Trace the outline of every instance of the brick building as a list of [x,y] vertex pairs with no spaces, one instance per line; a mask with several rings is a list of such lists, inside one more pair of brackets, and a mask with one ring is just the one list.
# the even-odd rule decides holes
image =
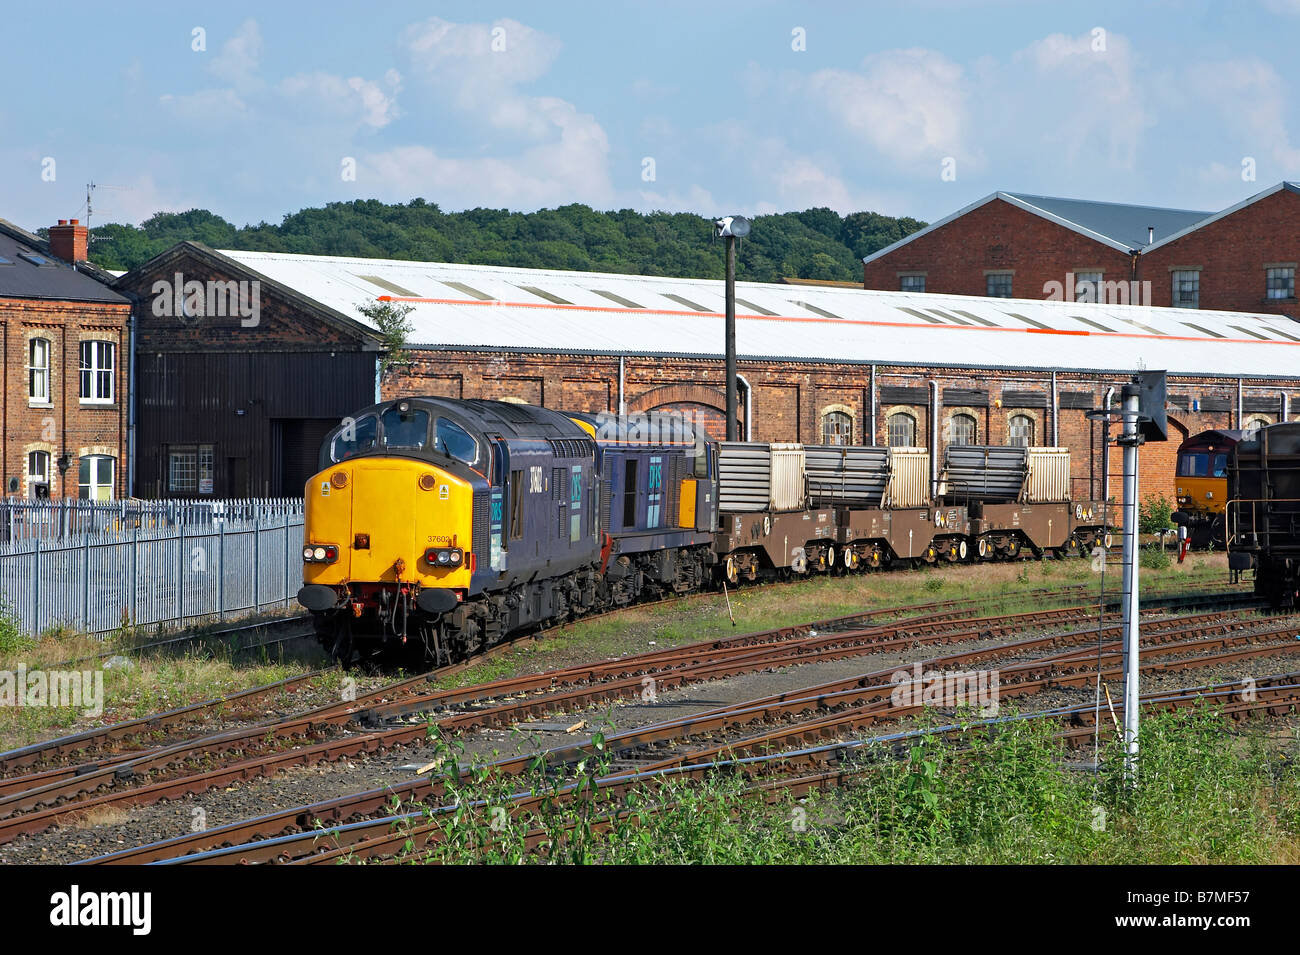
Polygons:
[[270,277],[253,273],[224,255],[195,243],[182,243],[116,280],[115,287],[135,300],[137,368],[133,398],[138,428],[134,493],[142,497],[301,497],[304,481],[315,471],[322,438],[343,416],[376,400],[376,358],[381,346],[376,331]]
[[1064,199],[999,192],[984,198],[864,259],[864,286],[869,289],[1101,301],[1278,314],[1300,319],[1300,307],[1295,294],[1295,269],[1300,256],[1300,185],[1284,181],[1219,213]]
[[[723,432],[722,283],[717,281],[249,252],[217,252],[186,243],[118,281],[136,295],[140,342],[140,457],[153,456],[157,486],[175,495],[173,442],[210,442],[215,461],[233,456],[211,423],[292,398],[292,416],[325,425],[374,400],[373,377],[382,340],[356,306],[379,299],[410,305],[409,361],[381,380],[378,393],[512,399],[573,411],[681,410],[697,414],[716,435]],[[947,442],[1061,444],[1072,448],[1075,495],[1099,497],[1107,486],[1101,428],[1084,417],[1132,368],[1169,368],[1170,443],[1143,452],[1144,492],[1173,494],[1173,453],[1182,437],[1208,428],[1247,426],[1286,418],[1300,391],[1299,335],[1288,320],[1265,314],[1202,312],[1191,325],[1183,310],[1060,301],[1008,300],[796,285],[737,283],[740,430],[753,440],[926,445],[936,460]],[[198,281],[259,282],[262,316],[256,329],[242,329],[237,321],[159,317],[147,298],[153,283],[179,272]],[[250,375],[218,394],[232,348],[244,356],[284,353],[303,360],[287,381]],[[248,461],[254,488],[286,479],[270,454]],[[174,374],[208,383],[178,405],[164,381]],[[267,410],[254,423],[270,427],[276,415]],[[145,425],[151,414],[173,431]],[[162,404],[150,411],[148,393]]]
[[123,495],[127,487],[130,300],[106,286],[112,278],[87,262],[87,228],[74,219],[51,227],[49,242],[0,219],[0,347],[3,351],[4,389],[0,404],[0,475],[6,496],[109,499]]

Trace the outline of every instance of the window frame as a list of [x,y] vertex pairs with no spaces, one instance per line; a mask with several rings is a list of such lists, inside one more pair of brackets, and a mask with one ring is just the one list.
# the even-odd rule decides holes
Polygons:
[[[1295,266],[1265,266],[1265,301],[1295,301]],[[1285,295],[1275,295],[1274,292],[1279,290],[1273,288],[1273,281],[1275,277],[1274,273],[1284,273],[1288,280],[1284,288]]]
[[[915,443],[918,432],[919,423],[915,415],[907,411],[895,411],[888,415],[886,422],[886,433],[887,447],[917,447]],[[894,438],[894,422],[896,418],[907,419],[911,437],[907,443],[895,443]]]
[[[953,412],[948,419],[948,433],[950,437],[947,444],[951,446],[973,446],[978,444],[979,426],[977,418],[968,412]],[[956,427],[958,419],[963,419],[970,423],[970,441],[957,441]]]
[[[1037,422],[1032,416],[1022,413],[1009,416],[1008,421],[1008,445],[1027,448],[1034,446],[1035,434]],[[1023,439],[1015,433],[1016,428],[1027,427],[1028,433]],[[1016,424],[1024,421],[1024,425]]]
[[[913,272],[898,274],[899,288],[900,292],[915,293],[926,293],[927,274],[923,272]],[[909,281],[914,282],[919,281],[919,288],[908,288]]]
[[[115,485],[117,474],[117,461],[113,456],[102,454],[90,454],[79,457],[78,462],[78,499],[96,501],[114,501]],[[109,461],[109,474],[108,483],[104,484],[99,481],[98,468],[97,464],[101,461]],[[86,482],[81,481],[81,469],[83,462],[88,462],[88,467],[90,474],[90,480]],[[107,497],[95,496],[95,491],[100,488],[107,488]]]
[[[985,297],[996,298],[1014,298],[1014,273],[1010,271],[990,271],[985,273],[986,285]],[[999,285],[1005,280],[1006,294],[998,294],[993,291],[995,280]]]
[[[79,402],[84,405],[113,405],[116,400],[116,341],[104,339],[86,339],[81,341],[79,351]],[[107,381],[107,398],[100,393],[100,385]],[[91,362],[86,361],[88,352],[91,357]],[[100,363],[106,355],[108,361]],[[91,393],[87,393],[87,384]]]
[[[39,483],[48,489],[52,489],[51,469],[53,461],[51,452],[44,450],[38,449],[27,452],[27,499],[36,499],[36,487]],[[34,467],[34,462],[43,458],[44,462],[44,469],[39,471]]]
[[[1074,275],[1074,299],[1076,303],[1082,302],[1089,303],[1101,303],[1104,278],[1104,270],[1075,270]],[[1092,297],[1081,297],[1081,289],[1092,288]],[[1089,279],[1081,279],[1082,276],[1089,276]],[[1090,277],[1095,276],[1095,280]]]
[[[1173,308],[1199,309],[1200,281],[1200,269],[1171,269],[1171,300]],[[1191,293],[1192,297],[1191,305],[1186,303],[1182,300],[1183,290],[1179,288],[1180,282],[1190,282],[1194,287]]]
[[[29,389],[28,400],[30,405],[48,405],[52,403],[52,370],[51,366],[52,348],[51,340],[42,336],[34,336],[29,339],[27,368]],[[34,384],[38,373],[43,376],[44,394],[40,395],[34,393]],[[44,365],[35,364],[35,353],[38,343],[43,346],[44,356]]]
[[[836,408],[831,408],[823,413],[821,417],[821,440],[823,445],[832,446],[850,446],[854,444],[855,421],[853,415],[846,411]],[[828,434],[827,427],[833,423],[843,423],[848,430],[835,434]],[[833,436],[846,439],[842,441],[831,440]]]

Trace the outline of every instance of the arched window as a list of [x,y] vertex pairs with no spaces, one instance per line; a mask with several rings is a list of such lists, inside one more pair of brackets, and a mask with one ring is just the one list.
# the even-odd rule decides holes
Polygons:
[[956,413],[949,418],[948,437],[948,444],[955,445],[973,445],[977,443],[978,433],[976,420],[974,416],[964,413]]
[[1249,440],[1256,437],[1256,432],[1261,428],[1269,426],[1272,422],[1267,417],[1259,416],[1254,416],[1247,420],[1243,429],[1243,438]]
[[1009,443],[1016,446],[1029,447],[1034,445],[1034,420],[1028,415],[1015,415],[1010,418],[1009,425]]
[[916,438],[917,428],[915,416],[905,412],[897,412],[889,416],[887,424],[889,445],[895,447],[916,447]]
[[853,419],[848,413],[840,411],[829,411],[822,416],[822,443],[828,445],[851,445],[853,441]]

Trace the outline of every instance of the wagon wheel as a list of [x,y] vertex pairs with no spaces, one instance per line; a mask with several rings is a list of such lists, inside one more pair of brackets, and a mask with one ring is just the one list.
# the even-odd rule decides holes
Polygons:
[[734,555],[728,555],[725,562],[725,576],[728,583],[733,586],[738,583],[739,575],[736,561]]
[[969,547],[968,542],[965,538],[961,538],[956,546],[957,554],[957,559],[961,562],[966,562],[969,558]]
[[1006,550],[1008,558],[1014,559],[1019,555],[1021,548],[1021,543],[1019,539],[1015,537],[1011,537],[1008,541]]
[[932,564],[936,562],[938,557],[938,550],[932,541],[927,547],[923,553],[923,560],[927,563]]
[[980,560],[989,560],[992,556],[994,548],[988,539],[982,537],[977,540],[977,554]]
[[842,558],[844,569],[851,572],[857,570],[859,566],[859,558],[857,552],[851,547],[845,547],[842,553]]

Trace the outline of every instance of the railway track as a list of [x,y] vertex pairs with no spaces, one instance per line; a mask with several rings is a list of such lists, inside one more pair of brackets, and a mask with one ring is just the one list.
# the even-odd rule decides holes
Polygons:
[[[887,682],[891,671],[881,670],[842,680],[605,737],[604,750],[623,760],[624,773],[661,771],[694,763],[842,736],[876,724],[915,715],[920,710],[887,706],[895,684]],[[1248,618],[1241,612],[1216,611],[1165,620],[1149,620],[1144,626],[1143,640],[1154,656],[1169,655],[1167,660],[1147,660],[1147,672],[1217,665],[1232,660],[1295,653],[1295,622],[1269,630],[1267,618]],[[1008,675],[1007,696],[1025,696],[1060,686],[1087,685],[1095,678],[1096,627],[1046,633],[1006,644],[932,658],[923,663],[930,668],[1016,658],[1057,647],[1055,656],[1014,664],[1002,671]],[[409,782],[188,837],[186,848],[171,847],[179,852],[219,845],[224,841],[269,837],[319,817],[325,824],[341,823],[357,815],[390,809],[393,799],[425,801],[442,795],[436,782],[417,778]],[[591,741],[548,750],[540,757],[555,773],[592,754]],[[492,772],[519,775],[538,762],[539,753],[491,763]],[[941,629],[905,638],[910,643],[944,643],[947,635]],[[388,734],[425,733],[425,724],[383,731]],[[738,730],[758,726],[766,729],[757,736],[735,737]],[[1103,627],[1102,637],[1118,637],[1118,626]],[[1226,656],[1207,653],[1215,648],[1236,647]],[[717,665],[716,658],[689,665],[707,668]],[[1110,661],[1113,648],[1103,647],[1103,666]],[[768,659],[766,666],[785,665],[788,661]],[[1105,676],[1116,675],[1117,667],[1104,667]],[[460,713],[474,720],[481,720],[481,713]],[[789,646],[768,648],[786,654]],[[801,639],[821,642],[825,635]],[[1177,657],[1190,657],[1187,665]]]

